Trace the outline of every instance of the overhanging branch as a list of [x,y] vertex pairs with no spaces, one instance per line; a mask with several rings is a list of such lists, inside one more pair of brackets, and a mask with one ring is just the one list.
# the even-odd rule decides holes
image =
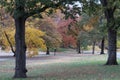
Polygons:
[[31,11],[26,13],[25,16],[27,18],[36,14],[44,12],[46,9],[51,8],[55,8],[59,7],[62,3],[62,2],[66,0],[62,0],[57,3],[56,4],[52,3],[48,5],[45,5],[45,6],[41,8],[42,7],[35,8],[37,9],[31,10]]

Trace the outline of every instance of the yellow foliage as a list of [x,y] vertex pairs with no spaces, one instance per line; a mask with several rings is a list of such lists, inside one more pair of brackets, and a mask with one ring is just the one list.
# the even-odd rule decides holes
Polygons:
[[37,48],[33,48],[29,50],[28,50],[27,54],[28,52],[28,57],[32,57],[36,55],[38,55],[38,49]]
[[28,56],[31,57],[35,55],[38,55],[39,48],[44,49],[42,50],[46,50],[46,47],[45,42],[42,38],[45,34],[45,33],[33,27],[26,27],[26,36],[25,34],[26,39],[26,43],[28,47],[28,52],[29,50]]
[[[26,32],[25,37],[27,39],[25,39],[27,47],[28,52],[28,56],[32,56],[31,57],[38,54],[38,52],[40,48],[44,50],[46,50],[46,47],[45,42],[42,37],[46,34],[45,33],[33,27],[26,27],[26,30],[25,34]],[[7,35],[8,35],[10,40],[13,46],[14,45],[15,45],[14,35],[15,33],[15,29],[11,29],[7,28],[3,31],[6,31]],[[9,44],[4,34],[4,32],[0,40],[1,42],[2,40],[2,46],[3,44],[5,48],[8,49],[9,49]]]
[[83,29],[87,31],[91,31],[95,26],[98,22],[99,18],[99,16],[95,16],[91,18],[90,18],[88,22],[89,23],[86,23],[83,27]]
[[14,33],[14,29],[12,28],[7,28],[2,30],[2,35],[0,39],[2,46],[7,49],[11,49],[7,46],[9,46],[9,44],[6,37],[4,32],[6,32],[9,37],[10,40],[13,45],[15,44],[14,37],[13,39]]
[[[41,37],[45,35],[45,33],[32,27],[26,27],[26,33],[25,37],[28,38],[26,40],[26,44],[31,47],[39,47],[44,45],[44,41]],[[36,43],[37,43],[37,44],[36,45]]]
[[83,26],[83,29],[86,31],[90,31],[94,28],[93,27],[91,24],[87,24]]

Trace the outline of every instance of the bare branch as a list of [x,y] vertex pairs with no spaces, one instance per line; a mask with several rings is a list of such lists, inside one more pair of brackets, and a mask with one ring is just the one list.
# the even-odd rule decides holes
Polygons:
[[15,55],[15,49],[14,51],[13,47],[12,43],[11,43],[9,38],[6,32],[4,30],[4,33],[9,44],[12,52],[14,53],[14,57]]

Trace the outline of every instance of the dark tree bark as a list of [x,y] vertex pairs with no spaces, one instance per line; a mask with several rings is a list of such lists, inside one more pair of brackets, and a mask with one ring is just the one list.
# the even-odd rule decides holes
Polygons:
[[106,63],[106,65],[117,65],[118,63],[117,64],[116,53],[116,45],[117,35],[117,31],[112,29],[109,29],[108,32],[108,44],[109,42],[108,47],[108,59]]
[[[109,6],[108,3],[110,1],[106,0],[100,0],[102,4],[103,7],[105,7],[105,9],[104,13],[107,20],[108,34],[108,59],[106,63],[106,65],[117,65],[118,63],[117,64],[116,52],[116,48],[117,34],[117,29],[115,29],[115,24],[114,13],[116,9],[116,6],[107,7]],[[116,0],[113,0],[113,4],[115,1]]]
[[49,47],[47,47],[46,55],[49,55],[50,54]]
[[116,49],[117,35],[117,29],[115,29],[115,22],[113,21],[115,21],[114,17],[114,13],[113,9],[109,8],[111,9],[107,9],[105,12],[105,15],[107,19],[108,35],[108,59],[106,63],[106,65],[115,65],[119,64],[117,62],[116,53]]
[[15,7],[13,16],[15,24],[15,31],[16,29],[15,36],[15,46],[16,50],[15,51],[16,55],[15,60],[15,71],[14,78],[26,78],[27,77],[26,72],[27,72],[26,65],[26,51],[25,36],[25,22],[27,18],[26,16],[27,16],[25,13],[25,0],[15,0]]
[[15,69],[15,73],[14,78],[26,78],[27,77],[26,72],[27,72],[26,65],[26,51],[25,36],[25,23],[26,19],[24,17],[21,17],[14,19],[15,21],[16,32],[15,33],[15,40],[16,44],[15,42],[16,49],[15,54],[16,52],[16,57],[15,60],[16,58],[15,62],[16,60]]
[[95,46],[96,42],[94,40],[93,43],[92,54],[94,54],[95,50]]
[[101,50],[100,54],[104,54],[104,44],[105,38],[103,36],[101,43]]
[[[47,5],[46,7],[46,5],[40,8],[38,7],[39,8],[34,8],[29,11],[25,11],[26,5],[26,0],[14,0],[14,4],[13,5],[15,4],[12,17],[14,18],[15,22],[16,31],[15,34],[15,40],[16,44],[15,42],[16,52],[15,50],[16,55],[15,62],[16,60],[15,65],[15,73],[14,78],[25,78],[27,77],[26,72],[27,72],[26,65],[26,51],[25,36],[25,22],[27,18],[36,14],[44,12],[47,8],[53,7],[53,5],[49,6],[51,5]],[[54,6],[55,7],[56,5],[56,7],[62,4],[64,0],[61,0],[59,3]]]

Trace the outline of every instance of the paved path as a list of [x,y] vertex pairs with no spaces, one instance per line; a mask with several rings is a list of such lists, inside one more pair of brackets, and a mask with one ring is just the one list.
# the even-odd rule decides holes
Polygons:
[[120,58],[120,52],[117,53],[117,58]]
[[11,52],[1,51],[0,49],[0,61],[3,61],[13,58],[13,53]]

